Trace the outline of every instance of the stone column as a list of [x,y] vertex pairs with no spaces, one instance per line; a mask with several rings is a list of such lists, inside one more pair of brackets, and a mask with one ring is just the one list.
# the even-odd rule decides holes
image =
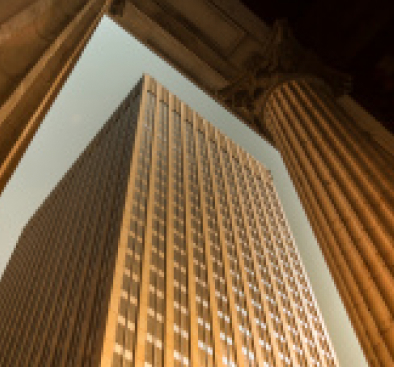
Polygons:
[[320,86],[301,79],[284,81],[273,88],[263,102],[264,120],[289,171],[342,297],[370,364],[382,366],[394,365],[394,225],[394,156],[391,161],[380,149],[360,131],[336,102],[334,96]]
[[112,12],[122,11],[122,2],[107,0],[26,0],[13,1],[0,0],[0,194],[11,176],[44,117],[76,62],[102,16],[112,3]]
[[258,55],[251,61],[247,73],[218,93],[219,98],[226,104],[252,114],[261,131],[272,141],[281,154],[294,183],[354,328],[368,360],[371,366],[390,366],[394,364],[394,155],[360,128],[360,121],[356,121],[337,101],[337,97],[347,92],[349,84],[346,76],[329,68],[297,43],[285,23],[279,22],[274,27],[264,55]]

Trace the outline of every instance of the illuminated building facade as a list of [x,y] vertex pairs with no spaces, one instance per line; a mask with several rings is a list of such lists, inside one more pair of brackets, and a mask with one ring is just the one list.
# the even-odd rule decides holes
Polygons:
[[149,76],[144,76],[34,215],[25,228],[0,283],[0,318],[5,321],[0,327],[0,366],[49,366],[158,367],[162,366],[237,367],[311,366],[337,367],[338,363],[269,172],[257,161]]

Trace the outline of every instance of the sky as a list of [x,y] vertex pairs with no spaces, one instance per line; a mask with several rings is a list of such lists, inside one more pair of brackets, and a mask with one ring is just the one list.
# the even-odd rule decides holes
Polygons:
[[304,212],[279,153],[271,146],[176,71],[108,18],[104,17],[77,64],[48,113],[17,169],[0,198],[0,275],[2,274],[24,226],[39,206],[116,108],[141,77],[143,73],[149,74],[228,136],[271,170],[275,184],[293,233],[334,346],[341,367],[368,367],[364,357]]

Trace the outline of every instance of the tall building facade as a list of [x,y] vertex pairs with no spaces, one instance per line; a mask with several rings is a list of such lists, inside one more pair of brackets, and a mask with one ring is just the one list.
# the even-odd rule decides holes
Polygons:
[[257,161],[150,77],[144,76],[33,216],[23,231],[0,283],[0,365],[6,367],[44,366],[167,367],[225,367],[339,366],[304,268],[269,172]]

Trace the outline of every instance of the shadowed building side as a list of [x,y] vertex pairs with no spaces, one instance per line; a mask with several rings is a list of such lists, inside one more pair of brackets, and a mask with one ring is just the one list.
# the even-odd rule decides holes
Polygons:
[[59,183],[26,225],[2,277],[0,284],[0,366],[97,366],[100,356],[110,293],[122,219],[132,151],[139,108],[141,89],[141,82],[122,104]]

